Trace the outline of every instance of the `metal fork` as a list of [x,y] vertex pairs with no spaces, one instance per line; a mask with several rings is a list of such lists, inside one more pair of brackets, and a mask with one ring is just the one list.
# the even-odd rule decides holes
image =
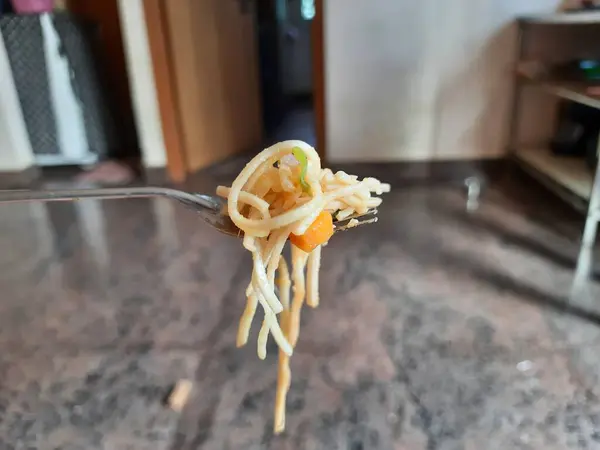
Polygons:
[[[174,200],[199,213],[203,220],[221,232],[230,235],[239,237],[243,236],[243,231],[238,228],[224,212],[225,201],[220,197],[196,193],[192,193],[169,188],[155,187],[125,187],[123,188],[84,189],[65,190],[39,191],[20,190],[16,191],[0,191],[0,204],[7,203],[38,201],[48,202],[63,201],[75,201],[87,199],[122,199],[156,197],[164,197]],[[343,231],[357,226],[377,222],[377,208],[369,209],[365,214],[355,214],[340,221],[334,220],[335,231]],[[357,224],[353,219],[358,220]]]

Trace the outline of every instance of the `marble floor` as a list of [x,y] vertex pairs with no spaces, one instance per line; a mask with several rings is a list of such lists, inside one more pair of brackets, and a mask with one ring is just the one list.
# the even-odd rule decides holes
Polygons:
[[[584,296],[566,303],[582,220],[556,199],[520,176],[491,182],[476,212],[466,213],[463,186],[453,182],[405,183],[389,166],[376,173],[397,187],[385,199],[379,223],[335,236],[323,255],[320,308],[304,311],[299,344],[292,360],[293,379],[288,402],[287,432],[275,438],[271,431],[277,359],[272,345],[266,362],[257,359],[254,345],[236,350],[234,339],[251,265],[240,242],[209,229],[191,212],[165,200],[83,201],[77,203],[8,205],[0,209],[0,449],[52,449],[367,450],[594,449],[600,447],[600,282],[592,282]],[[171,412],[161,401],[178,378],[193,378],[196,387],[183,413]],[[217,182],[228,182],[241,162],[235,160],[189,182],[189,189],[211,190]]]

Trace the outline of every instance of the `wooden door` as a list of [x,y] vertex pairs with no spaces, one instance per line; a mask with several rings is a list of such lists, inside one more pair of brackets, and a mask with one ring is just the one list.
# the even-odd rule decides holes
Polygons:
[[[170,89],[173,95],[170,109],[161,108],[164,122],[165,115],[172,111],[180,137],[179,141],[187,173],[192,172],[219,161],[238,152],[259,148],[262,136],[258,74],[258,59],[254,21],[253,2],[245,0],[159,0],[162,18],[165,49],[169,57],[164,58],[169,66],[169,86],[157,86],[158,90]],[[149,22],[149,33],[153,33]]]

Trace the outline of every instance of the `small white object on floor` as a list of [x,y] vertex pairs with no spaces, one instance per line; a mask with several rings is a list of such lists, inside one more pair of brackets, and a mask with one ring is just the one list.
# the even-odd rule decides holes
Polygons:
[[530,370],[533,368],[533,364],[532,361],[528,360],[524,360],[524,361],[519,362],[516,367],[520,372],[525,372]]
[[481,193],[482,183],[480,179],[475,176],[471,176],[473,177],[468,177],[465,181],[465,185],[467,189],[467,200],[466,207],[468,212],[473,212],[477,210],[479,206],[479,198]]
[[186,379],[181,379],[176,383],[172,392],[168,399],[168,405],[173,411],[180,412],[182,411],[186,404],[190,394],[193,386],[191,381]]

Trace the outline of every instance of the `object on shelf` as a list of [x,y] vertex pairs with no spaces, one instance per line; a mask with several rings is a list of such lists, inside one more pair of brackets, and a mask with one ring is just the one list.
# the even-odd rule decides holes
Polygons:
[[548,72],[550,77],[554,79],[576,82],[581,82],[596,83],[600,82],[600,61],[591,59],[576,59],[564,63],[551,66]]
[[600,111],[590,107],[572,102],[560,102],[558,114],[558,124],[556,132],[550,144],[550,148],[554,154],[564,156],[584,157],[588,156],[589,148],[597,145],[600,128]]
[[553,153],[557,155],[568,156],[584,156],[586,152],[585,140],[583,139],[584,135],[584,129],[582,125],[568,118],[561,118],[554,136],[550,144],[550,148]]
[[32,14],[50,12],[54,9],[54,0],[11,0],[14,9],[17,14]]

